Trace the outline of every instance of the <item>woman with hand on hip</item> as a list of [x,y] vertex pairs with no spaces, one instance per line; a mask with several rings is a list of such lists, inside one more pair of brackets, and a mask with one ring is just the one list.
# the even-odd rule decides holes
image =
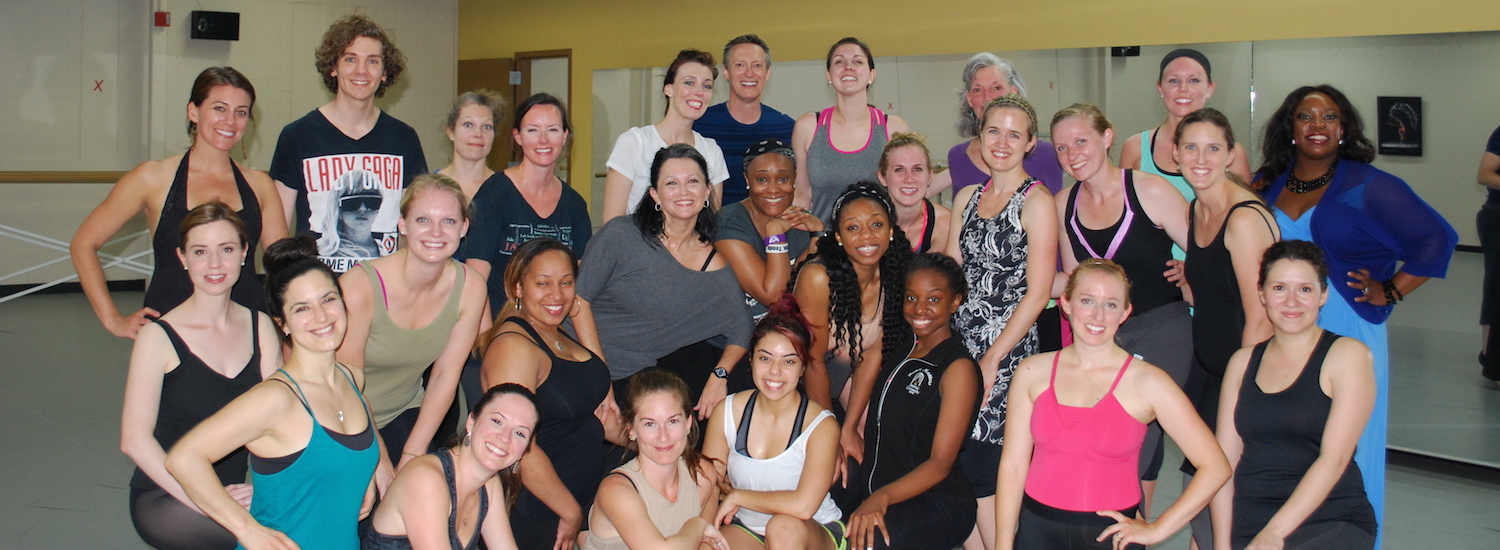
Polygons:
[[[341,292],[329,267],[319,259],[315,239],[307,235],[281,240],[266,249],[268,309],[290,351],[282,368],[188,432],[167,455],[166,467],[199,509],[230,531],[246,550],[304,548],[351,550],[359,548],[357,522],[368,514],[375,497],[374,471],[381,453],[372,415],[361,394],[364,372],[338,364],[334,356],[346,333],[347,317]],[[248,510],[223,488],[211,465],[242,446],[249,449],[253,494]]]
[[[158,549],[234,548],[234,536],[196,507],[165,467],[166,451],[193,427],[269,376],[280,366],[280,344],[270,318],[229,299],[247,256],[248,237],[243,224],[228,206],[213,199],[189,211],[178,230],[182,237],[177,254],[195,288],[192,296],[140,331],[132,352],[122,417],[121,448],[138,465],[131,481],[130,511],[133,523],[144,541]],[[219,481],[237,502],[248,507],[254,489],[245,483],[247,450],[240,448],[212,465]]]
[[1383,513],[1389,373],[1389,352],[1385,322],[1397,303],[1432,277],[1444,277],[1458,237],[1455,231],[1439,213],[1421,199],[1402,179],[1371,166],[1376,149],[1363,134],[1362,119],[1344,94],[1329,85],[1305,86],[1293,91],[1268,120],[1262,145],[1265,161],[1257,173],[1284,239],[1308,240],[1321,247],[1335,279],[1328,283],[1339,295],[1327,301],[1319,316],[1319,327],[1362,341],[1373,353],[1377,393],[1374,408],[1357,448],[1355,459],[1364,473],[1365,490],[1379,521]]
[[[211,67],[197,75],[187,107],[188,133],[194,143],[187,152],[171,158],[145,162],[126,174],[80,226],[69,246],[80,284],[101,321],[114,336],[134,338],[141,327],[185,301],[195,289],[175,251],[182,237],[177,229],[190,209],[216,198],[233,207],[245,226],[248,241],[247,258],[231,294],[233,301],[253,310],[260,310],[264,297],[254,265],[256,244],[268,246],[287,235],[287,226],[275,185],[264,172],[243,168],[230,157],[230,150],[242,140],[251,120],[256,96],[249,79],[231,67]],[[142,310],[122,317],[110,296],[98,251],[121,228],[139,213],[145,213],[156,263]]]
[[[997,545],[998,549],[1142,549],[1170,537],[1204,507],[1229,477],[1230,469],[1212,434],[1175,383],[1166,373],[1115,344],[1116,333],[1132,312],[1130,284],[1123,268],[1109,260],[1087,259],[1073,270],[1062,295],[1064,311],[1069,317],[1074,343],[1058,352],[1040,354],[1022,361],[1013,379],[997,493]],[[1147,425],[1158,420],[1199,471],[1178,499],[1151,522],[1136,518],[1142,497],[1138,467]]]

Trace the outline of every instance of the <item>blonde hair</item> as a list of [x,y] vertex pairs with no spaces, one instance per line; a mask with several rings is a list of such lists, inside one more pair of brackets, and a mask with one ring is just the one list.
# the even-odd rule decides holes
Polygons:
[[1108,259],[1090,258],[1083,261],[1074,269],[1067,282],[1063,292],[1063,300],[1071,298],[1080,278],[1087,273],[1100,273],[1116,279],[1123,285],[1125,291],[1124,306],[1131,306],[1130,298],[1131,284],[1124,269],[1118,264]]
[[1051,128],[1055,128],[1059,123],[1070,118],[1081,117],[1089,121],[1094,130],[1102,135],[1107,130],[1111,130],[1113,127],[1104,114],[1097,106],[1090,103],[1076,103],[1056,112],[1051,121]]
[[446,191],[452,193],[459,204],[461,220],[467,222],[470,218],[470,203],[461,186],[449,176],[433,173],[435,174],[424,174],[415,178],[412,182],[404,191],[399,205],[401,216],[406,217],[415,199],[421,192],[430,190],[439,191]]
[[914,146],[920,148],[924,154],[929,170],[931,166],[931,156],[930,151],[925,144],[926,137],[914,132],[901,132],[892,135],[882,151],[878,165],[878,173],[883,175],[888,167],[890,154],[895,150],[903,147]]

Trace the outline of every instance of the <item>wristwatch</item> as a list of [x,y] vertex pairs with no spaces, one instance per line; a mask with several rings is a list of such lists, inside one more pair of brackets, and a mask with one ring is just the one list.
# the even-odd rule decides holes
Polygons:
[[728,379],[729,373],[725,368],[721,367],[715,367],[712,372],[714,376],[720,379]]

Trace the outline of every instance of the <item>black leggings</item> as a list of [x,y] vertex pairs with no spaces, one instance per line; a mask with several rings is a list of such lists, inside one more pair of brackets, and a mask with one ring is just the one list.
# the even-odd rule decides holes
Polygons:
[[231,550],[237,547],[237,540],[232,534],[210,518],[193,510],[162,489],[158,488],[132,488],[129,495],[131,519],[141,539],[150,546],[162,550]]
[[[1044,550],[1069,550],[1092,549],[1109,550],[1113,548],[1113,541],[1107,538],[1103,541],[1096,540],[1103,531],[1116,523],[1113,519],[1095,513],[1064,510],[1045,505],[1025,494],[1022,504],[1014,548]],[[1136,515],[1138,507],[1134,506],[1119,512],[1131,518]],[[1145,550],[1144,545],[1130,544],[1125,547],[1130,550]]]
[[[1298,527],[1284,542],[1284,550],[1369,550],[1374,548],[1376,536],[1352,523],[1341,521],[1333,521]],[[1251,541],[1238,539],[1232,546],[1237,550],[1245,548]]]

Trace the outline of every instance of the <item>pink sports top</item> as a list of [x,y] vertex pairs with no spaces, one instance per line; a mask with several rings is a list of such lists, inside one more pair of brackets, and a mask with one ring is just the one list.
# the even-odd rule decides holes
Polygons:
[[1127,358],[1106,394],[1093,407],[1073,407],[1060,404],[1054,392],[1058,358],[1055,354],[1049,386],[1036,399],[1030,423],[1035,449],[1024,491],[1039,503],[1064,510],[1090,512],[1105,510],[1126,510],[1141,501],[1138,470],[1138,462],[1146,427],[1127,412],[1114,396],[1114,391],[1133,358]]

